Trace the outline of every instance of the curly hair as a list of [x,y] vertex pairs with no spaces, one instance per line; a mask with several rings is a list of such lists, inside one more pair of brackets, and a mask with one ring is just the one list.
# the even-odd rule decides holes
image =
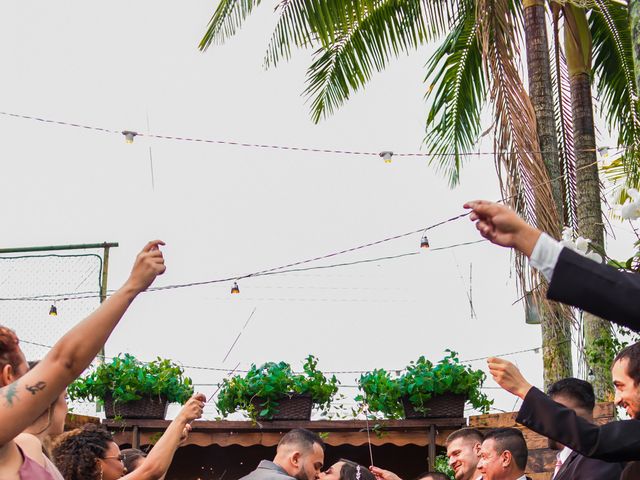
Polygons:
[[64,433],[57,438],[52,450],[53,460],[63,476],[67,480],[98,480],[100,476],[97,459],[102,458],[113,439],[112,435],[101,425],[90,423],[84,425],[80,428]]
[[14,331],[4,326],[0,325],[0,370],[4,368],[6,365],[10,365],[15,371],[19,366],[22,360],[21,359],[19,341],[17,336]]

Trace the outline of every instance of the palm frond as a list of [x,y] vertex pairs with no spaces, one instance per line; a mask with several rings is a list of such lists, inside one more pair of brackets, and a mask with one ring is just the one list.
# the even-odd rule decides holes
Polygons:
[[330,115],[350,97],[351,93],[356,91],[369,81],[373,72],[383,70],[391,57],[414,49],[426,39],[426,31],[425,18],[419,2],[402,2],[394,0],[383,2],[365,16],[360,23],[354,23],[351,28],[329,46],[319,48],[314,55],[315,59],[307,72],[307,86],[303,94],[311,101],[311,115],[314,122]]
[[640,179],[640,108],[637,88],[633,74],[632,40],[629,25],[627,3],[614,0],[597,0],[589,18],[594,50],[594,72],[597,79],[595,85],[600,102],[605,112],[605,119],[609,128],[618,132],[618,144],[626,146],[627,150],[624,156],[624,163],[627,169],[628,185],[636,187]]
[[199,45],[200,51],[206,51],[212,43],[222,43],[229,38],[233,36],[249,14],[261,3],[261,0],[221,0],[212,17],[207,27],[207,30]]
[[475,10],[468,8],[461,12],[457,24],[428,62],[425,82],[430,85],[426,98],[433,97],[426,124],[427,133],[425,139],[427,150],[431,156],[430,163],[436,165],[437,169],[448,177],[450,186],[454,186],[459,183],[464,154],[469,153],[477,142],[481,129],[480,115],[487,94]]
[[552,70],[552,85],[555,92],[555,99],[554,111],[556,123],[559,152],[559,156],[562,168],[564,192],[565,214],[564,223],[576,229],[577,224],[577,210],[576,201],[577,195],[576,156],[574,147],[573,124],[573,115],[571,103],[571,91],[567,61],[559,36],[559,15],[561,6],[553,4],[553,41],[550,55],[554,60],[554,66]]

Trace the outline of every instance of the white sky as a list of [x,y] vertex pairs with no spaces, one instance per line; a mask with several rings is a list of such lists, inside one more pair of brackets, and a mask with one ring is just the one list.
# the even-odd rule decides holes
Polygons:
[[[465,199],[500,197],[491,156],[470,159],[462,174],[462,186],[453,190],[422,158],[395,159],[390,166],[375,158],[264,150],[139,138],[130,146],[121,137],[0,116],[0,154],[4,157],[0,188],[4,246],[17,246],[118,241],[121,246],[112,251],[109,288],[122,284],[136,253],[148,239],[163,238],[168,269],[156,286],[233,276],[320,255],[423,227],[460,213]],[[250,142],[353,150],[415,152],[420,150],[426,114],[423,80],[429,47],[397,60],[329,120],[313,126],[301,95],[309,54],[300,52],[276,70],[264,72],[261,61],[275,20],[266,1],[229,43],[202,54],[196,48],[216,3],[211,1],[55,2],[25,0],[0,4],[0,56],[3,68],[0,110],[118,129],[147,131],[147,114],[153,133]],[[531,348],[540,344],[540,327],[525,325],[522,304],[511,305],[518,297],[508,251],[482,244],[377,264],[241,281],[241,295],[229,295],[230,284],[144,294],[134,303],[107,345],[107,354],[129,351],[146,360],[160,354],[190,365],[231,367],[269,360],[290,360],[296,369],[308,353],[319,356],[321,370],[400,368],[423,354],[435,361],[450,347],[464,359]],[[429,232],[432,248],[479,239],[471,222],[464,219]],[[418,250],[419,235],[336,258],[349,261]],[[542,382],[540,355],[528,353],[510,357],[536,385]],[[256,313],[225,365],[222,359],[254,306]],[[515,398],[497,390],[487,390],[501,410],[513,410]],[[473,300],[477,318],[471,320],[467,294],[469,264],[473,262]],[[197,383],[216,383],[220,373],[188,370]],[[148,148],[154,153],[155,189],[151,187]],[[626,235],[615,253],[628,254],[631,242]],[[29,328],[13,318],[2,320],[25,332]],[[45,331],[35,342],[51,342]],[[354,384],[353,376],[342,376],[343,383]]]

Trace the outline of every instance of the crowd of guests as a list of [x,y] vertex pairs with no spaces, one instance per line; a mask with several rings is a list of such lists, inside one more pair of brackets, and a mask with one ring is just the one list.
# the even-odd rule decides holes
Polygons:
[[[0,480],[126,480],[160,479],[165,476],[175,452],[190,430],[191,422],[201,417],[206,398],[198,393],[186,403],[147,456],[139,451],[121,452],[108,431],[100,425],[88,424],[79,429],[63,433],[66,412],[66,388],[88,367],[137,295],[148,288],[165,270],[160,241],[151,241],[138,254],[128,280],[93,313],[63,336],[39,363],[29,366],[14,331],[0,327]],[[589,383],[576,379],[566,379],[552,385],[546,394],[531,385],[512,363],[498,358],[488,359],[489,371],[500,386],[524,400],[516,421],[551,439],[550,446],[558,450],[554,480],[589,479],[640,479],[640,346],[639,342],[626,348],[615,357],[612,368],[616,404],[625,408],[631,419],[598,426],[593,423],[594,394]],[[504,205],[476,200],[465,205],[482,236],[495,244],[516,249],[527,257],[549,282],[548,298],[579,308],[636,331],[640,331],[640,275],[622,272],[579,255],[525,222]],[[521,431],[515,428],[502,428],[483,432],[473,429],[461,429],[447,439],[447,457],[457,480],[524,480],[528,454],[527,445]],[[298,429],[283,435],[273,461],[263,461],[245,480],[400,480],[396,474],[375,466],[365,467],[344,458],[323,471],[325,446],[316,433]],[[429,471],[417,480],[445,480],[444,474]]]

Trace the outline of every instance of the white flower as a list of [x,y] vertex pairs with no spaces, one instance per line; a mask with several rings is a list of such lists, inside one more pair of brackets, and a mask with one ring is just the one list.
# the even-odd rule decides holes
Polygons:
[[640,218],[640,201],[635,201],[626,204],[622,206],[620,215],[623,219],[630,220],[635,220]]
[[584,255],[586,256],[586,257],[598,263],[602,263],[603,262],[603,258],[598,253],[594,252],[590,252]]
[[584,237],[580,236],[576,239],[575,244],[575,246],[576,250],[585,255],[589,247],[590,241],[589,239],[585,239]]
[[562,236],[563,241],[571,242],[573,238],[574,234],[573,229],[568,226],[563,227]]
[[640,192],[638,192],[638,190],[634,188],[631,188],[627,190],[627,192],[628,196],[637,202],[639,199],[640,201]]

